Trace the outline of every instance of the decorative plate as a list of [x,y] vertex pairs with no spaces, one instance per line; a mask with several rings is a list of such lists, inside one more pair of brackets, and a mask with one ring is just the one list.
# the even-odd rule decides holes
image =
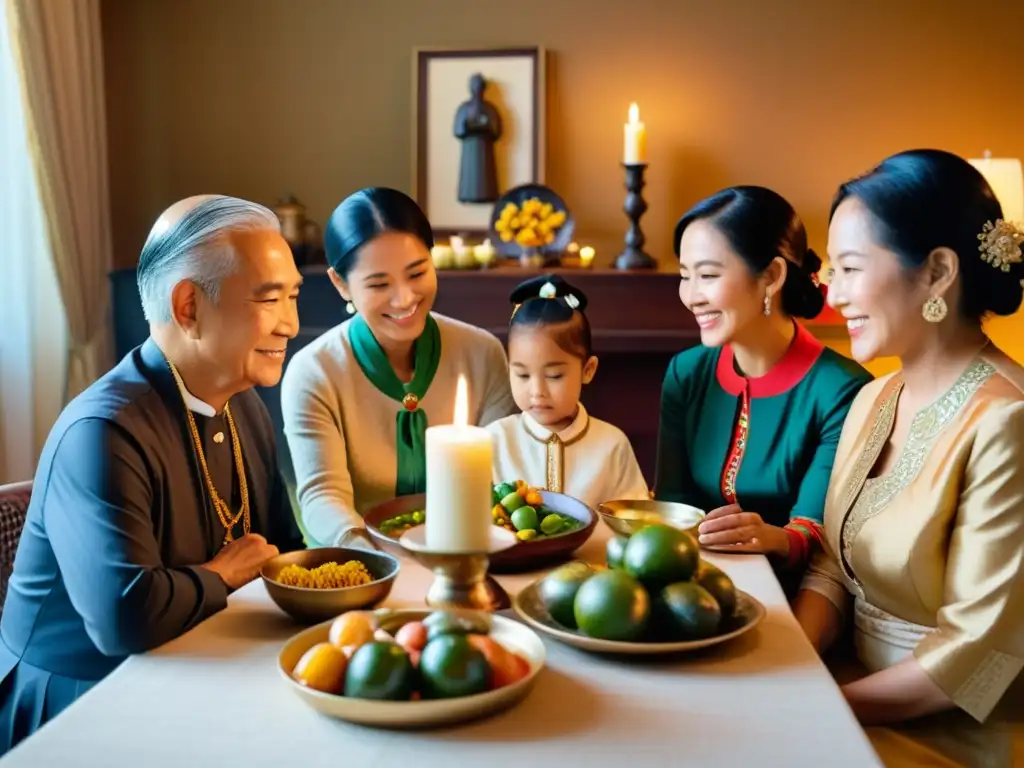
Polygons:
[[[537,675],[545,665],[546,651],[541,639],[534,631],[513,619],[492,615],[490,636],[507,648],[524,657],[530,664],[530,674],[515,683],[488,692],[456,698],[414,701],[382,701],[352,698],[318,691],[299,684],[290,675],[304,652],[317,643],[327,641],[332,621],[328,621],[300,632],[287,641],[279,654],[278,669],[288,688],[313,709],[326,716],[363,725],[391,728],[423,728],[444,726],[479,718],[510,708],[523,700],[532,689]],[[386,625],[390,630],[409,621],[422,620],[434,611],[428,609],[384,610],[387,614]]]
[[[559,255],[565,252],[572,239],[574,228],[574,219],[564,200],[551,188],[538,184],[524,184],[509,190],[496,201],[491,216],[488,236],[501,257],[518,258],[528,250],[532,250],[542,255]],[[550,226],[551,242],[532,246],[521,244],[514,239],[507,241],[502,239],[503,231],[514,234],[521,229],[521,222],[511,220],[520,218],[524,204],[536,199],[543,210],[537,211],[527,211],[527,215],[540,229],[544,229],[545,223]],[[548,230],[536,233],[542,237]]]
[[521,590],[513,599],[513,607],[518,616],[531,627],[562,642],[587,651],[598,653],[640,655],[654,655],[690,652],[730,641],[746,633],[758,625],[766,615],[766,609],[756,598],[740,590],[736,591],[737,601],[736,614],[728,621],[724,633],[715,636],[698,640],[666,642],[630,642],[603,640],[590,637],[577,630],[569,629],[557,623],[548,613],[540,597],[538,580]]

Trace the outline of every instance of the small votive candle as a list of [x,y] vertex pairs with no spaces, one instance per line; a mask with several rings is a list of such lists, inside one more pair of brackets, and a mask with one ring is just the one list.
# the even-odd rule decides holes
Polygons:
[[496,259],[498,253],[488,238],[481,244],[474,247],[474,256],[477,263],[483,267],[489,267]]
[[440,270],[449,269],[454,265],[454,252],[451,246],[446,244],[439,244],[431,247],[431,258],[435,268]]
[[451,243],[454,253],[454,266],[458,269],[470,269],[476,265],[473,246],[468,245],[459,237],[451,237]]
[[595,254],[594,248],[589,246],[585,246],[580,249],[579,253],[580,263],[582,268],[591,268]]

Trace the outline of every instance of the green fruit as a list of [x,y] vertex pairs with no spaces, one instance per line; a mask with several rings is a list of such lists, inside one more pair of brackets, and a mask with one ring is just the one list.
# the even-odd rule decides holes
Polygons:
[[514,527],[519,531],[536,529],[538,524],[536,511],[532,507],[528,506],[522,506],[515,510],[511,515],[511,521]]
[[676,582],[687,581],[693,577],[699,564],[699,547],[691,535],[668,525],[655,524],[644,527],[630,537],[624,549],[622,564],[623,569],[638,579],[648,589],[655,590]]
[[709,637],[717,633],[721,622],[721,609],[714,597],[705,588],[694,582],[678,582],[665,587],[660,594],[660,600],[664,607],[659,619],[663,620],[666,631],[675,638],[693,640]]
[[638,580],[621,570],[611,570],[599,573],[584,582],[577,592],[574,603],[574,616],[579,629],[588,636],[601,639],[617,641],[631,641],[639,639],[645,631],[650,613],[650,602],[649,595]]
[[560,624],[574,630],[577,626],[574,614],[574,601],[581,585],[594,575],[595,570],[583,562],[571,562],[558,568],[543,578],[538,587],[540,599],[551,617]]
[[434,699],[468,696],[487,691],[491,668],[483,654],[469,643],[465,635],[445,635],[429,641],[421,653],[419,669],[422,697]]
[[492,508],[500,503],[501,497],[498,492],[496,488],[492,488],[492,499],[491,504]]
[[495,488],[495,493],[498,500],[494,503],[500,503],[501,499],[505,498],[512,494],[517,493],[517,489],[514,483],[500,483]]
[[407,652],[395,643],[374,641],[363,645],[355,652],[350,661],[345,676],[344,694],[346,697],[378,700],[405,701],[410,700],[416,677],[416,671]]
[[622,567],[623,559],[626,545],[629,541],[628,537],[616,535],[609,540],[606,546],[606,563],[609,568],[618,569]]
[[733,581],[725,572],[703,560],[695,578],[696,582],[705,589],[714,597],[720,608],[723,618],[730,618],[735,614],[737,599],[736,591]]
[[422,621],[428,632],[428,641],[444,635],[489,634],[491,628],[489,622],[479,614],[466,611],[435,611]]
[[514,491],[501,499],[500,504],[507,512],[512,513],[525,505],[525,500],[518,493]]
[[562,515],[556,514],[548,514],[540,523],[541,532],[548,536],[553,535],[561,531],[567,527],[567,521]]

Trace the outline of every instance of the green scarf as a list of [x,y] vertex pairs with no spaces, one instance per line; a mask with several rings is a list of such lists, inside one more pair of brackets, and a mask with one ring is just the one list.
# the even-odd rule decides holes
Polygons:
[[425,452],[425,434],[428,424],[427,415],[419,406],[434,378],[441,357],[441,340],[438,325],[432,316],[428,315],[425,331],[414,344],[414,378],[409,384],[404,384],[396,375],[382,348],[362,316],[357,316],[350,322],[349,337],[356,360],[366,376],[379,391],[402,405],[396,416],[397,471],[396,497],[424,493],[426,485]]

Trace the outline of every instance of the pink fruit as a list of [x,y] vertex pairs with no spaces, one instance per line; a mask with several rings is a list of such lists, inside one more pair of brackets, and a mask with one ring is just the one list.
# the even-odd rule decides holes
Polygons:
[[426,646],[428,633],[426,627],[422,622],[415,621],[404,624],[398,631],[395,636],[395,641],[408,652],[421,651]]

